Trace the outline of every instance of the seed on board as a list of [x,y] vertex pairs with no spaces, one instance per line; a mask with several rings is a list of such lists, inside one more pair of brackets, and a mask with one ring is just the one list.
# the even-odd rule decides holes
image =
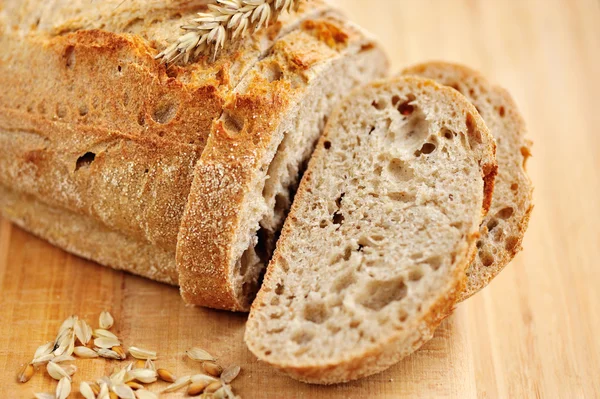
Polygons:
[[31,363],[35,366],[46,363],[51,360],[55,357],[53,353],[50,353],[50,354],[39,356],[41,357],[35,358],[33,359]]
[[124,350],[121,346],[115,346],[111,348],[111,349],[119,355],[121,359],[122,360],[126,359],[127,356]]
[[90,340],[92,336],[92,330],[88,323],[85,320],[81,319],[76,322],[74,329],[75,335],[82,345],[86,345]]
[[49,342],[37,348],[33,357],[34,359],[52,353],[54,344],[53,342]]
[[120,342],[118,339],[114,339],[109,337],[101,337],[94,339],[94,345],[99,348],[103,348],[108,349],[116,346],[120,346]]
[[170,371],[165,369],[160,368],[156,370],[156,371],[160,379],[166,382],[170,382],[171,383],[175,382],[177,378]]
[[202,393],[207,387],[207,386],[211,384],[203,381],[201,381],[190,384],[187,391],[188,395],[192,396],[196,396]]
[[112,387],[113,392],[120,398],[123,399],[135,399],[135,394],[131,387],[125,384],[117,384]]
[[147,359],[145,362],[144,368],[156,371],[156,367],[154,363],[151,359]]
[[95,399],[95,394],[90,385],[88,382],[84,381],[80,383],[79,390],[82,396],[86,399]]
[[130,346],[128,350],[131,355],[135,358],[141,360],[145,360],[149,359],[154,360],[157,358],[157,353],[154,351],[152,351],[140,348],[134,346]]
[[189,376],[184,376],[179,378],[173,383],[165,388],[164,392],[172,392],[188,385],[191,383],[191,377]]
[[221,389],[222,383],[219,381],[218,381],[210,383],[207,387],[206,385],[205,392],[208,393],[213,393],[219,389],[220,387]]
[[34,393],[34,397],[37,399],[55,399],[55,395],[50,393]]
[[72,376],[77,370],[77,366],[71,364],[69,365],[63,366],[64,371],[70,376]]
[[219,377],[223,371],[223,368],[219,365],[213,362],[204,362],[202,365],[205,372],[216,377]]
[[125,382],[125,379],[127,371],[126,369],[123,369],[119,370],[115,370],[111,376],[109,378],[107,382],[108,385],[111,386],[122,384]]
[[114,392],[112,391],[110,392],[109,393],[109,398],[112,399],[119,399],[118,395]]
[[218,381],[216,378],[205,374],[197,374],[191,376],[190,379],[192,383],[201,382],[199,381],[207,382],[207,385],[213,382]]
[[58,364],[53,362],[49,362],[47,365],[47,372],[53,379],[61,381],[64,377],[70,380],[70,376],[65,369],[64,369]]
[[118,340],[118,337],[113,333],[107,330],[103,329],[97,329],[93,331],[93,336],[96,338],[100,338],[102,337],[107,338],[111,338],[117,340]]
[[158,399],[158,395],[155,393],[150,391],[144,390],[139,390],[135,392],[137,399]]
[[101,357],[118,360],[122,360],[119,354],[109,349],[101,348],[100,347],[97,351],[98,355]]
[[22,383],[25,383],[29,381],[32,377],[35,371],[33,365],[29,363],[24,366],[21,370],[18,375],[18,381]]
[[209,361],[213,362],[216,361],[216,358],[206,351],[202,349],[198,348],[192,348],[188,350],[187,349],[186,353],[189,358],[193,360],[200,361]]
[[100,390],[97,397],[99,399],[109,399],[109,389],[108,385],[104,382],[103,381],[100,385]]
[[135,364],[135,368],[145,368],[145,361],[143,360],[137,360]]
[[78,346],[74,348],[74,353],[77,357],[84,358],[95,358],[99,356],[95,351],[87,347],[83,346]]
[[134,369],[126,373],[125,381],[136,380],[142,383],[152,383],[157,381],[157,375],[156,371],[148,369]]
[[226,399],[226,392],[224,387],[222,387],[220,388],[214,392],[212,398],[215,399]]
[[64,377],[62,378],[61,378],[57,386],[55,394],[56,398],[57,399],[65,399],[70,395],[71,391],[71,382],[70,377]]
[[92,382],[89,384],[94,394],[95,395],[99,395],[101,390],[101,387],[96,382]]
[[226,368],[223,371],[220,376],[223,382],[227,384],[231,383],[239,374],[241,370],[241,366],[233,365]]
[[125,384],[127,385],[133,389],[136,390],[142,389],[145,387],[139,383],[138,383],[134,381],[129,381]]
[[107,311],[102,311],[99,317],[99,325],[101,329],[109,329],[113,326],[114,322],[114,319],[111,314]]

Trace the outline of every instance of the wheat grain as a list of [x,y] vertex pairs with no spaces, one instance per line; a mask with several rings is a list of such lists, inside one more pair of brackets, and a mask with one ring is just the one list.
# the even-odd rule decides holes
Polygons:
[[158,399],[158,395],[155,393],[145,390],[142,389],[135,392],[137,399]]
[[18,376],[18,381],[22,383],[25,383],[29,381],[32,377],[35,371],[33,365],[29,363],[24,366],[20,372]]
[[225,369],[221,374],[221,380],[227,384],[231,383],[239,374],[241,369],[240,366],[234,365],[235,366],[230,366]]
[[65,399],[70,395],[71,391],[71,382],[70,377],[63,377],[59,382],[56,389],[56,399]]
[[55,399],[55,395],[50,393],[34,393],[34,397],[37,399]]
[[79,390],[82,396],[86,399],[95,399],[95,394],[89,383],[88,383],[84,381],[80,383],[80,385]]
[[71,378],[67,371],[57,364],[50,361],[47,365],[47,371],[50,376],[54,379],[59,381],[64,378],[66,378],[70,380]]
[[93,350],[87,347],[83,346],[78,346],[74,348],[74,353],[77,357],[84,358],[96,358],[100,355]]
[[156,371],[160,379],[166,382],[173,383],[178,379],[173,375],[173,373],[168,370],[160,368],[156,370]]
[[213,53],[213,60],[228,40],[232,41],[239,37],[243,37],[251,29],[255,31],[268,26],[271,22],[276,21],[280,14],[284,12],[290,12],[297,7],[299,0],[216,0],[216,4],[208,4],[208,12],[198,13],[198,16],[187,24],[180,27],[186,32],[173,43],[155,57],[166,63],[174,63],[180,60],[186,63],[192,58],[197,57],[200,53],[209,51]]
[[157,375],[156,371],[148,369],[133,369],[126,373],[125,381],[137,380],[142,383],[152,383],[157,381]]
[[129,381],[125,384],[127,385],[133,389],[136,390],[143,389],[144,387],[144,386],[134,381]]
[[136,399],[135,394],[132,388],[127,385],[123,383],[121,384],[117,384],[112,387],[112,391],[120,398],[123,399]]
[[223,371],[223,367],[213,362],[204,362],[202,365],[205,372],[213,376],[218,377],[220,376]]
[[192,348],[185,352],[189,358],[196,361],[200,361],[202,362],[209,361],[213,362],[216,361],[216,358],[206,351],[202,349],[198,348]]
[[111,314],[107,311],[102,311],[99,317],[99,327],[102,329],[109,329],[113,326],[114,322],[114,319]]
[[152,351],[140,348],[134,346],[130,346],[128,350],[131,355],[132,356],[137,359],[141,360],[145,360],[149,359],[154,360],[157,358],[157,353],[154,351]]
[[165,388],[164,392],[172,392],[188,385],[191,383],[191,377],[189,376],[185,376],[178,378],[175,382]]

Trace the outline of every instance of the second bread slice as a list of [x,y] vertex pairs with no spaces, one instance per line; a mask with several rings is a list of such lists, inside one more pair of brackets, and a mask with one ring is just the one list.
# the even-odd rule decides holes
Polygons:
[[474,107],[458,92],[429,80],[414,78],[397,78],[355,90],[334,113],[305,174],[259,294],[253,305],[247,325],[245,339],[251,351],[260,359],[303,381],[326,384],[347,381],[382,371],[416,349],[431,337],[435,328],[450,311],[464,283],[466,268],[473,258],[479,225],[490,204],[496,170],[494,141]]

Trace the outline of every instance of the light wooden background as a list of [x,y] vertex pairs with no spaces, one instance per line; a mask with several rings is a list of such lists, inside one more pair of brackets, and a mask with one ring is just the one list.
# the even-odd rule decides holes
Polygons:
[[[510,89],[524,113],[535,147],[529,170],[536,185],[534,210],[524,250],[490,287],[460,306],[454,316],[443,324],[433,340],[409,358],[384,373],[358,382],[332,387],[313,387],[293,382],[254,360],[242,343],[245,316],[185,307],[176,289],[101,267],[67,254],[0,220],[0,368],[3,372],[0,393],[1,398],[31,397],[31,392],[54,390],[55,383],[39,372],[27,385],[18,385],[14,378],[21,364],[29,360],[36,347],[51,338],[64,318],[75,313],[96,323],[98,312],[108,308],[117,318],[117,331],[126,343],[159,350],[160,364],[182,375],[197,366],[182,359],[183,350],[195,344],[216,353],[225,363],[236,362],[244,368],[234,387],[245,398],[394,398],[399,397],[512,398],[591,398],[600,396],[600,177],[600,1],[589,0],[337,0],[360,23],[378,35],[388,50],[395,70],[415,62],[436,59],[458,61],[482,70],[486,75]],[[76,382],[108,373],[114,364],[101,360],[77,361]]]

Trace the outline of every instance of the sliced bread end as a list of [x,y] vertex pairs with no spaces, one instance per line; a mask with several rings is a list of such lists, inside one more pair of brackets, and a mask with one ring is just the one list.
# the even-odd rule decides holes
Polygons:
[[450,312],[464,283],[466,269],[472,260],[483,214],[490,203],[496,169],[493,139],[473,106],[458,92],[429,80],[406,77],[375,83],[353,91],[332,115],[305,174],[260,291],[253,305],[246,329],[245,340],[251,351],[259,358],[299,380],[312,383],[329,384],[352,380],[382,371],[414,351],[432,337],[433,331]]

